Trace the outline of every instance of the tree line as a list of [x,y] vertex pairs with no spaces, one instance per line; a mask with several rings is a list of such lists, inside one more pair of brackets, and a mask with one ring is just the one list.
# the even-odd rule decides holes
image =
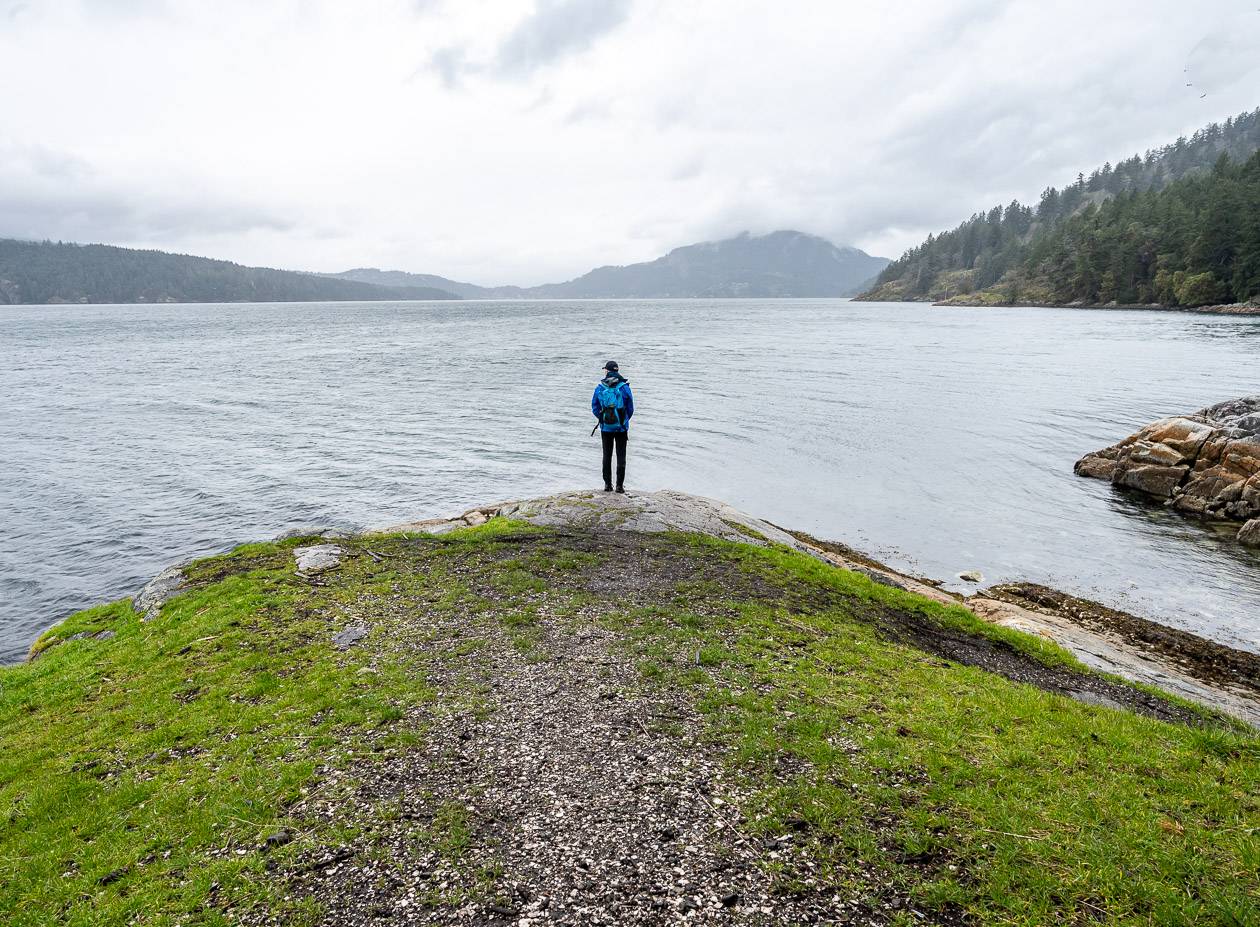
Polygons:
[[454,294],[426,287],[394,288],[297,272],[243,266],[230,262],[162,252],[105,246],[0,239],[0,305],[44,303],[232,302],[433,299],[455,299]]
[[[1248,270],[1235,266],[1233,255],[1247,253],[1250,215],[1229,211],[1229,204],[1248,210],[1247,166],[1260,145],[1260,107],[1115,165],[1107,164],[1061,190],[1047,187],[1035,209],[1015,201],[972,216],[954,229],[931,237],[886,267],[864,298],[940,300],[982,292],[1024,301],[1158,302],[1170,305],[1202,304],[1198,300],[1244,300],[1256,295]],[[1211,261],[1204,258],[1204,247],[1194,245],[1201,233],[1204,240],[1231,240],[1230,248],[1217,248]],[[1140,227],[1119,232],[1106,223],[1139,221]],[[1199,277],[1194,284],[1185,283],[1188,276]]]
[[1240,302],[1260,297],[1260,155],[1259,151],[1240,164],[1223,153],[1209,174],[1186,176],[1163,189],[1120,193],[1098,206],[1091,205],[1032,241],[1018,265],[998,287],[1006,287],[1012,301],[1082,302],[1092,304],[1160,304],[1191,307],[1210,304]]

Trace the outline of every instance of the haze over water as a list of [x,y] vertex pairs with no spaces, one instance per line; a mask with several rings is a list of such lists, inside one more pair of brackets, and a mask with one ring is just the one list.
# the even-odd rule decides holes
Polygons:
[[75,609],[130,594],[166,564],[302,525],[372,526],[452,512],[474,504],[598,484],[598,439],[591,437],[590,394],[604,359],[616,358],[636,392],[628,483],[632,489],[672,488],[716,497],[780,524],[851,544],[897,565],[940,578],[979,568],[988,582],[1033,579],[1260,652],[1260,556],[1236,546],[1230,534],[1183,518],[1070,472],[1077,457],[1120,439],[1155,418],[1260,391],[1260,318],[1119,311],[937,309],[917,304],[865,304],[836,300],[649,301],[22,307],[0,311],[0,660],[18,660],[41,629]]

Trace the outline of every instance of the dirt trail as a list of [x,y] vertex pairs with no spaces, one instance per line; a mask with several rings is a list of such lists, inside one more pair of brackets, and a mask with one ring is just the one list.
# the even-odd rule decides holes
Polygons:
[[[585,620],[548,623],[534,649],[524,653],[501,633],[484,627],[446,628],[454,640],[482,637],[486,645],[442,664],[433,682],[440,689],[472,695],[461,708],[439,699],[437,714],[411,718],[424,735],[423,746],[338,775],[357,784],[351,803],[317,798],[291,809],[297,818],[334,818],[366,827],[357,843],[305,859],[290,877],[295,895],[316,898],[326,911],[322,924],[339,926],[380,923],[570,925],[683,923],[725,925],[881,924],[905,899],[861,899],[810,887],[812,863],[789,834],[768,840],[748,834],[735,805],[739,797],[716,750],[703,742],[702,721],[684,693],[646,687],[611,632],[600,627],[594,613]],[[787,876],[794,882],[794,891],[775,890]]]

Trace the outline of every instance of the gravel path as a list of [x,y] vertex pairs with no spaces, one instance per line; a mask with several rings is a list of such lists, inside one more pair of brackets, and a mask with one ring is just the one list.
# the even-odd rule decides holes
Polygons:
[[[364,829],[356,843],[307,854],[296,871],[275,874],[290,879],[293,896],[315,898],[324,906],[323,924],[513,924],[526,925],[717,924],[730,925],[883,924],[895,901],[871,904],[812,886],[811,863],[789,835],[767,839],[747,834],[719,755],[702,740],[703,722],[683,693],[645,686],[612,634],[590,617],[545,622],[531,648],[521,650],[502,629],[435,627],[453,645],[477,636],[485,645],[442,660],[433,683],[458,698],[439,698],[428,716],[411,718],[424,732],[423,745],[332,776],[353,787],[354,800],[320,798],[339,790],[327,787],[293,810],[296,819],[350,820]],[[793,890],[775,889],[790,877]]]

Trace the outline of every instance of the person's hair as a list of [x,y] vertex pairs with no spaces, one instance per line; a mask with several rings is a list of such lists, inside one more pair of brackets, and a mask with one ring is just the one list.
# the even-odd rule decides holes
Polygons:
[[608,371],[615,371],[619,370],[617,362],[613,361],[609,361],[604,365],[604,369]]

